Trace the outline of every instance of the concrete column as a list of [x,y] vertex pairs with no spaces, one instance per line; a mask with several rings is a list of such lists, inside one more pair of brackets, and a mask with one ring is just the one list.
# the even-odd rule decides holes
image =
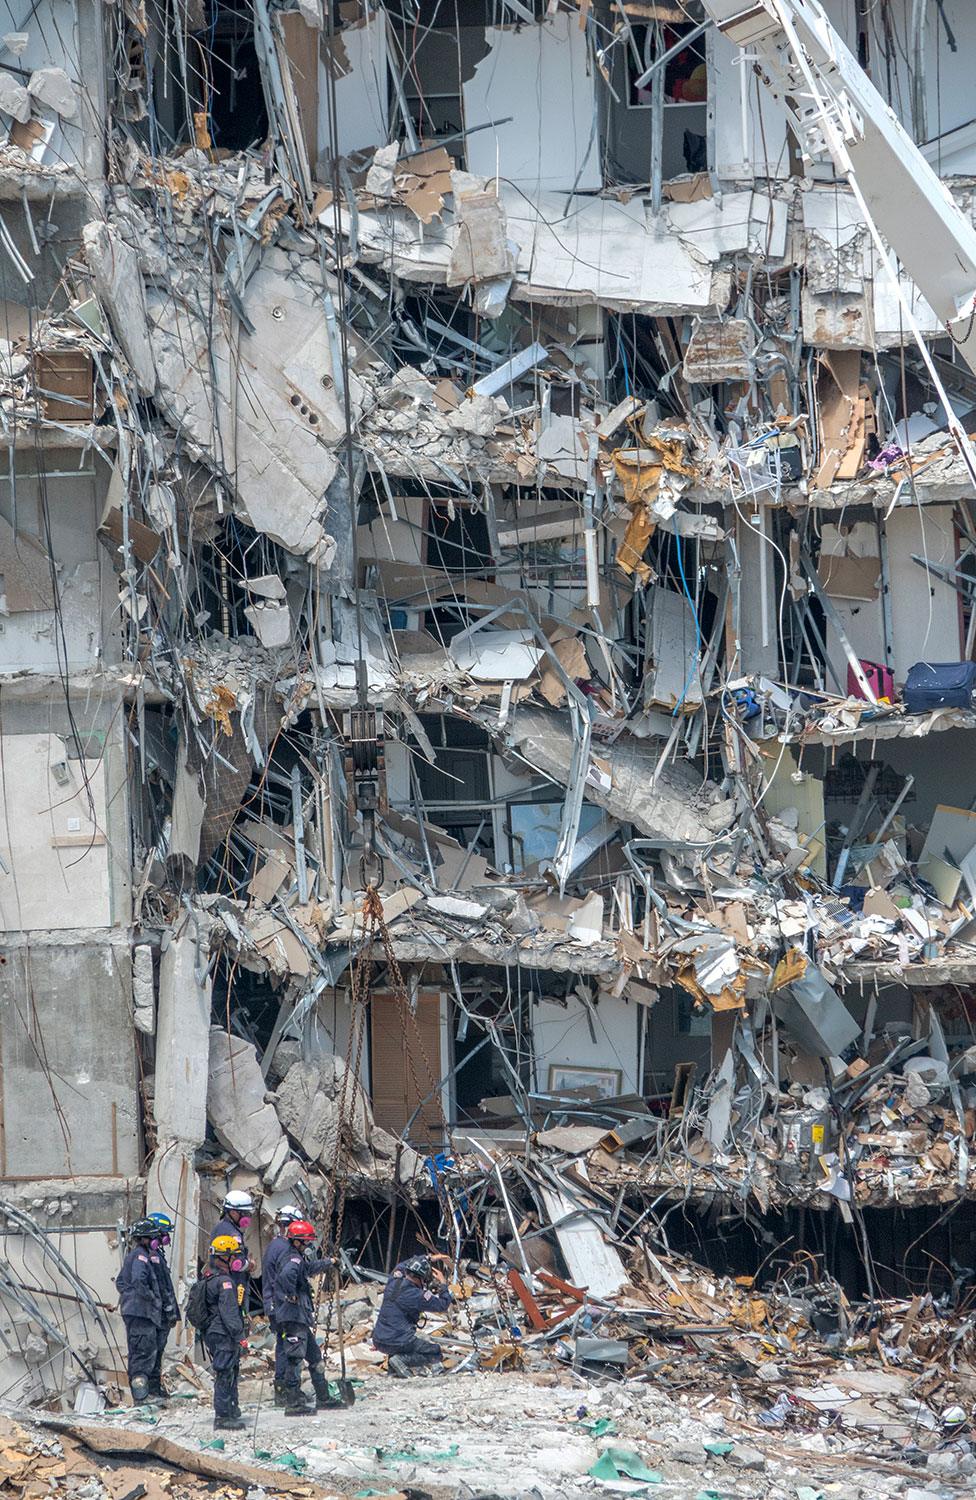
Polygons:
[[154,1114],[157,1131],[157,1147],[148,1175],[147,1210],[165,1212],[177,1222],[170,1259],[175,1281],[184,1285],[195,1278],[200,1229],[200,1183],[193,1162],[195,1150],[204,1142],[206,1134],[211,1004],[211,987],[209,975],[201,985],[196,970],[204,968],[208,955],[206,931],[201,927],[199,949],[195,924],[188,919],[180,933],[174,933],[161,958],[157,1024]]
[[156,1038],[156,1064],[154,1114],[160,1139],[171,1138],[196,1146],[202,1144],[206,1135],[211,1009],[211,984],[208,976],[203,984],[198,983],[196,968],[204,969],[208,959],[206,931],[202,927],[198,958],[197,933],[189,919],[178,935],[175,931],[161,959]]

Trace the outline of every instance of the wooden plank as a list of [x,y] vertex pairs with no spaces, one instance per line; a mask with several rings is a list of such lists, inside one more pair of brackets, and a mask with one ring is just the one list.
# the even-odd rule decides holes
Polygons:
[[522,1305],[533,1328],[540,1332],[547,1327],[547,1321],[520,1273],[515,1268],[509,1268],[507,1279]]
[[585,1290],[576,1287],[547,1271],[541,1269],[535,1273],[538,1279],[546,1284],[560,1291],[566,1296],[579,1303],[585,1301]]

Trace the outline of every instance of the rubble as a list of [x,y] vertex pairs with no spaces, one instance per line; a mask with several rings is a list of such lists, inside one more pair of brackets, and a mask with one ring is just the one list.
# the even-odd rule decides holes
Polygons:
[[[748,22],[733,5],[508,4],[415,19],[407,6],[291,4],[84,8],[44,1],[3,38],[0,257],[6,267],[0,413],[8,459],[0,502],[0,887],[4,1193],[30,1209],[30,1265],[0,1277],[10,1387],[26,1402],[62,1402],[117,1378],[114,1286],[116,1235],[135,1196],[177,1220],[171,1261],[181,1290],[194,1280],[220,1192],[241,1184],[262,1200],[248,1249],[257,1268],[275,1206],[294,1196],[344,1256],[347,1355],[377,1379],[368,1333],[377,1284],[407,1245],[443,1248],[462,1296],[437,1329],[461,1380],[539,1379],[538,1391],[682,1391],[723,1413],[693,1492],[785,1492],[771,1432],[826,1460],[835,1434],[871,1430],[869,1458],[950,1483],[973,1455],[939,1435],[946,1407],[973,1409],[969,1247],[960,1227],[976,1191],[976,833],[969,739],[976,724],[972,294],[976,281],[976,169],[967,92],[976,16],[799,15],[800,52],[771,0]],[[661,1463],[623,1413],[617,1434],[571,1431],[574,1484],[651,1484],[692,1435],[682,1430]],[[76,1215],[70,1183],[105,1182],[74,1222],[75,1256],[54,1260],[46,1224]],[[193,1390],[207,1378],[183,1340],[179,1361]],[[416,1465],[451,1449],[425,1428]]]

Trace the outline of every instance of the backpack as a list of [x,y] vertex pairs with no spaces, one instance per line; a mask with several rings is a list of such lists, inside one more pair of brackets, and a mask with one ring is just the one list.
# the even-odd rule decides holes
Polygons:
[[184,1315],[185,1321],[192,1325],[201,1334],[205,1333],[212,1316],[212,1309],[208,1303],[207,1292],[209,1278],[206,1274],[192,1284],[187,1298]]

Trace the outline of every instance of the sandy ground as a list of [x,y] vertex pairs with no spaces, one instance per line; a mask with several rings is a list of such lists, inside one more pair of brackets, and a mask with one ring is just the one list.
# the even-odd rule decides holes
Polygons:
[[[490,1496],[552,1500],[630,1493],[680,1500],[711,1500],[715,1497],[768,1497],[773,1500],[875,1500],[898,1495],[910,1500],[939,1500],[974,1494],[974,1475],[959,1473],[958,1456],[944,1452],[917,1468],[871,1457],[872,1452],[893,1450],[869,1437],[835,1432],[815,1424],[772,1432],[754,1426],[754,1413],[738,1412],[703,1394],[677,1397],[653,1383],[600,1386],[565,1375],[471,1374],[404,1381],[371,1373],[358,1388],[355,1407],[295,1420],[273,1410],[269,1390],[253,1385],[241,1387],[246,1433],[224,1433],[226,1456],[265,1464],[290,1452],[306,1462],[306,1474],[339,1496],[420,1488],[443,1500]],[[213,1439],[212,1412],[202,1398],[175,1399],[161,1411],[155,1430],[195,1448]],[[661,1482],[621,1480],[615,1483],[590,1477],[587,1472],[610,1446],[635,1450]],[[594,1437],[583,1425],[607,1417],[616,1430]],[[709,1454],[703,1444],[734,1443],[729,1454]],[[140,1423],[118,1415],[94,1420],[138,1427]]]

